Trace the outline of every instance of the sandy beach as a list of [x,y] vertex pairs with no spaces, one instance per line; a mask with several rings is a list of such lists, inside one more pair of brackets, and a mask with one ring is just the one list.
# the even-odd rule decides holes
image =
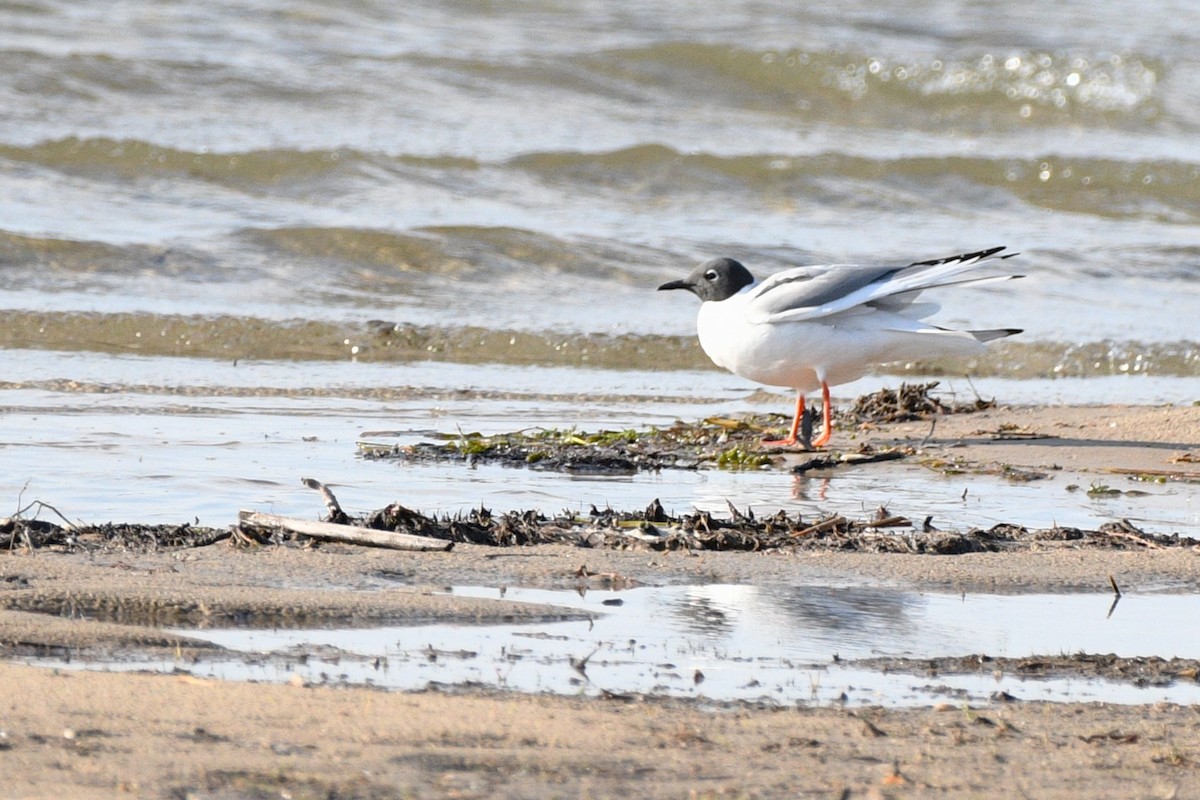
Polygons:
[[[1017,552],[935,556],[846,552],[654,552],[543,545],[515,550],[463,544],[449,552],[411,553],[343,545],[236,548],[224,542],[206,547],[148,552],[61,553],[14,548],[0,559],[0,608],[0,761],[8,778],[0,794],[6,797],[94,796],[191,797],[773,797],[1188,797],[1200,792],[1200,717],[1191,707],[997,701],[974,707],[951,703],[920,709],[770,708],[749,704],[707,704],[645,695],[586,697],[530,696],[493,690],[389,692],[366,688],[224,682],[187,675],[118,674],[38,667],[23,662],[68,654],[74,663],[154,651],[176,659],[203,658],[208,644],[166,631],[223,619],[351,624],[565,618],[571,610],[447,595],[438,590],[451,585],[571,588],[590,581],[653,585],[676,583],[819,584],[833,582],[990,592],[1105,590],[1111,575],[1127,590],[1165,584],[1187,592],[1200,587],[1200,552],[1193,546],[1104,549],[1049,545]],[[953,456],[960,468],[1066,469],[1123,487],[1131,473],[1188,486],[1200,473],[1193,459],[1200,441],[1200,407],[1001,408],[940,418],[931,435],[928,420],[838,431],[842,445],[913,446],[924,460]],[[893,466],[872,463],[883,481]],[[783,466],[810,456],[787,455]]]
[[947,708],[897,711],[701,709],[663,700],[638,703],[543,696],[406,694],[287,685],[227,684],[184,677],[60,672],[0,665],[5,737],[2,741],[6,797],[115,797],[263,798],[662,797],[895,797],[1186,798],[1200,791],[1200,716],[1193,708],[1026,704],[981,709]]

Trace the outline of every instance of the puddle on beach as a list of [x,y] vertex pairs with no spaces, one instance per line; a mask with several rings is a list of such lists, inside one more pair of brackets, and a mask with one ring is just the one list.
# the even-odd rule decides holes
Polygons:
[[232,652],[187,663],[168,661],[70,664],[83,668],[177,670],[218,679],[278,682],[301,678],[308,683],[365,685],[403,690],[468,686],[536,693],[597,695],[604,693],[685,697],[711,702],[917,706],[945,703],[983,703],[1005,694],[1019,700],[1200,703],[1200,683],[1186,677],[1158,687],[1077,676],[1032,679],[984,664],[972,675],[890,671],[857,663],[866,659],[919,659],[977,654],[1007,658],[1111,653],[1125,657],[1200,658],[1200,640],[1179,635],[1178,621],[1200,615],[1200,595],[1166,593],[1126,595],[1114,607],[1112,594],[1005,595],[922,593],[863,587],[709,585],[660,587],[580,593],[525,589],[454,588],[455,594],[571,607],[594,615],[591,620],[482,626],[445,624],[361,629],[181,629],[176,632],[218,644]]

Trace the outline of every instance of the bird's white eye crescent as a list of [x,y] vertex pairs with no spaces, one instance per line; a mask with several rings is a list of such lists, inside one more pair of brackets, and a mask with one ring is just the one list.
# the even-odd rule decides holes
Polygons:
[[706,280],[713,281],[717,280],[719,274],[714,270],[711,269],[705,272],[704,276]]

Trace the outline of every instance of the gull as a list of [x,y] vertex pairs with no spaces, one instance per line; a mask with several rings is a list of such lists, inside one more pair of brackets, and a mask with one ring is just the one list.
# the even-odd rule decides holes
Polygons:
[[696,331],[702,348],[715,364],[742,377],[761,384],[791,388],[797,392],[795,415],[787,438],[763,441],[764,446],[811,445],[798,437],[804,416],[806,394],[820,388],[823,402],[823,432],[811,447],[824,447],[832,435],[829,387],[859,379],[876,363],[977,354],[985,349],[984,343],[1019,333],[1021,329],[952,330],[921,321],[938,310],[938,304],[914,301],[923,290],[952,286],[974,285],[1023,277],[1011,274],[967,274],[976,269],[1018,255],[1004,252],[1005,247],[994,248],[903,265],[877,266],[836,264],[794,267],[757,281],[745,266],[732,258],[715,258],[702,263],[684,279],[662,284],[658,290],[686,289],[701,299]]

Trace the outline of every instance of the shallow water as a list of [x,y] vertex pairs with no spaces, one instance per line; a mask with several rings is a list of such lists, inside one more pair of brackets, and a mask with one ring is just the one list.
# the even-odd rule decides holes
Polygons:
[[[585,371],[563,368],[469,367],[433,363],[407,367],[410,384],[388,388],[385,367],[205,362],[194,366],[195,385],[182,391],[168,379],[177,359],[110,356],[101,364],[84,355],[47,355],[28,350],[13,362],[0,421],[0,453],[13,465],[6,476],[14,498],[48,502],[69,518],[94,524],[109,521],[180,523],[197,518],[210,527],[231,524],[242,507],[308,518],[324,512],[318,495],[300,485],[300,478],[313,477],[332,487],[348,512],[367,512],[397,501],[428,513],[465,511],[480,504],[493,509],[587,510],[589,504],[636,511],[658,498],[668,510],[704,509],[725,516],[728,502],[769,514],[781,508],[813,516],[835,512],[864,519],[882,505],[919,523],[929,514],[936,525],[989,527],[997,523],[1091,528],[1123,517],[1151,531],[1190,533],[1200,528],[1200,493],[1194,483],[1147,484],[1113,476],[1106,483],[1145,493],[1093,498],[1086,491],[1097,477],[1058,470],[1046,480],[1024,483],[987,475],[940,475],[917,465],[850,470],[831,476],[796,476],[778,471],[667,470],[621,478],[600,478],[504,467],[367,461],[356,455],[356,442],[413,443],[447,435],[509,432],[515,426],[589,430],[643,428],[719,414],[787,409],[790,401],[782,395],[770,404],[748,402],[736,378],[712,373],[700,396],[692,388],[709,373]],[[1053,385],[1067,397],[1096,385],[1094,380]],[[973,397],[967,384],[950,382],[946,390]],[[1013,397],[1025,384],[999,381]],[[604,377],[604,393],[591,395],[597,374]],[[1151,379],[1130,377],[1112,380],[1154,385]],[[982,380],[974,387],[985,394],[994,386]],[[1166,392],[1174,381],[1165,378],[1156,384]],[[47,375],[77,375],[75,383]]]
[[1200,657],[1200,646],[1163,621],[1190,618],[1200,612],[1200,596],[1173,594],[1125,595],[1114,608],[1112,595],[1007,595],[919,593],[858,586],[767,587],[711,585],[658,587],[579,593],[522,589],[454,588],[454,594],[552,604],[592,612],[592,621],[489,626],[433,625],[363,629],[178,631],[237,651],[229,656],[184,663],[134,661],[82,667],[175,669],[232,680],[286,681],[297,675],[308,682],[364,684],[404,690],[465,685],[556,694],[637,693],[697,698],[712,701],[761,701],[778,704],[921,706],[944,702],[984,703],[1000,692],[1021,700],[1096,701],[1125,703],[1200,702],[1200,685],[1185,678],[1165,687],[1073,677],[1027,678],[984,665],[973,675],[891,673],[854,664],[861,659],[981,655],[1017,658],[1038,654],[1111,653],[1120,656]]

